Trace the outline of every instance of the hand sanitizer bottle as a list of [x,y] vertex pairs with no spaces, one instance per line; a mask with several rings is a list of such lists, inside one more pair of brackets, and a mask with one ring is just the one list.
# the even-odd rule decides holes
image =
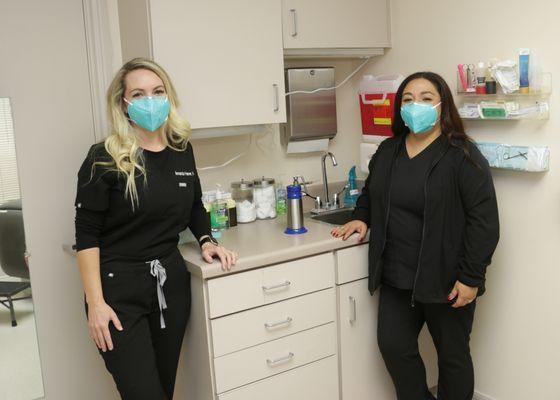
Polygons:
[[354,165],[350,170],[348,176],[348,180],[347,187],[345,191],[344,203],[346,207],[354,207],[360,192],[357,188],[356,181],[356,168]]

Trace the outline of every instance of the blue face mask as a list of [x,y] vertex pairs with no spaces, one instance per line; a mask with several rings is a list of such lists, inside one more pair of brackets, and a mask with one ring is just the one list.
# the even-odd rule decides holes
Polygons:
[[161,127],[168,117],[170,110],[170,104],[168,100],[165,96],[146,96],[131,102],[125,99],[124,99],[128,104],[127,111],[131,120],[141,127],[152,132]]
[[438,119],[438,114],[436,109],[441,103],[441,102],[435,105],[413,102],[415,103],[407,103],[401,107],[401,116],[405,124],[413,133],[418,134],[424,133],[434,127]]

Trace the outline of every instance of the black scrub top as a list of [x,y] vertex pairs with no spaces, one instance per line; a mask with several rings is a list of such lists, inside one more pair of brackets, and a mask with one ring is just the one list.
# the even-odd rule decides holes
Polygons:
[[76,212],[76,245],[78,251],[93,247],[100,247],[101,262],[117,259],[136,260],[149,260],[167,255],[176,248],[179,238],[179,233],[189,227],[197,240],[205,235],[211,235],[209,220],[201,199],[202,192],[191,144],[183,151],[177,151],[168,147],[158,152],[142,150],[146,174],[145,178],[138,173],[136,179],[139,202],[133,209],[129,196],[125,196],[126,176],[108,167],[96,165],[92,176],[92,166],[95,161],[112,161],[111,157],[106,151],[103,142],[91,147],[78,173],[77,193],[75,202]]
[[383,256],[383,264],[382,283],[401,289],[413,289],[422,237],[424,207],[425,203],[424,188],[427,173],[441,145],[440,137],[438,137],[421,152],[410,159],[404,144],[395,161],[391,182],[390,205],[386,244]]

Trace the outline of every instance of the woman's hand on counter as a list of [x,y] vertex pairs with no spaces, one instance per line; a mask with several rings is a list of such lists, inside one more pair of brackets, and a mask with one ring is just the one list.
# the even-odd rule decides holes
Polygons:
[[213,258],[215,257],[220,259],[222,266],[222,270],[228,271],[234,266],[238,259],[238,255],[236,252],[228,250],[220,245],[216,245],[210,242],[208,242],[203,244],[201,249],[202,253],[202,257],[206,262],[211,263],[213,262]]
[[109,323],[112,322],[117,330],[122,331],[123,329],[119,319],[111,307],[103,301],[102,302],[96,303],[88,304],[88,324],[90,335],[98,347],[100,349],[104,352],[114,349],[109,328]]
[[453,308],[457,308],[462,307],[473,302],[476,298],[478,291],[478,287],[471,287],[464,284],[457,280],[454,287],[448,297],[448,300],[456,299],[452,306]]
[[342,226],[334,228],[331,232],[331,235],[335,237],[342,237],[343,240],[347,240],[352,234],[356,232],[359,234],[358,241],[362,242],[367,233],[368,227],[363,221],[359,220],[352,220]]

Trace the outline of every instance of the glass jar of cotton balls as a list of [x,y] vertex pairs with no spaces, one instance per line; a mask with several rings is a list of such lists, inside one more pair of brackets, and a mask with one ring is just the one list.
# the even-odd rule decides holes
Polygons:
[[231,187],[232,197],[235,201],[236,205],[237,223],[248,223],[256,220],[257,214],[253,193],[253,184],[252,182],[241,179],[241,181],[231,183]]
[[263,177],[253,180],[253,193],[256,210],[256,215],[258,219],[268,219],[276,217],[276,199],[275,180],[272,178],[267,178]]

